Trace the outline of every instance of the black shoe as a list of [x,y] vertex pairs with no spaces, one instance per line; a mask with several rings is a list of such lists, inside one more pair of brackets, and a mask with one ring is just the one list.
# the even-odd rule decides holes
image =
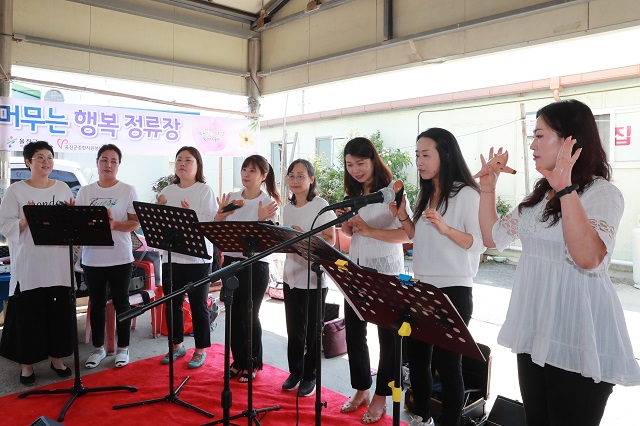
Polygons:
[[297,389],[300,384],[300,379],[297,375],[290,374],[288,378],[285,381],[282,386],[282,390],[287,391],[291,391]]
[[30,385],[34,384],[36,379],[35,374],[35,372],[32,372],[32,374],[28,376],[22,376],[21,371],[20,373],[20,380],[21,384],[26,385]]
[[54,367],[53,363],[51,363],[50,366],[51,369],[56,372],[57,375],[62,378],[66,378],[71,376],[72,374],[72,370],[68,367],[66,365],[64,369],[58,369]]
[[298,396],[303,397],[312,396],[315,392],[316,383],[315,379],[313,380],[302,380],[299,387],[298,392]]

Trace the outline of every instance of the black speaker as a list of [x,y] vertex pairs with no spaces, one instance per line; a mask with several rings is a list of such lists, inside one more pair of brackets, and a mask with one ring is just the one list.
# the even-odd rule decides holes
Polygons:
[[33,422],[30,426],[64,426],[63,424],[49,418],[45,416],[41,416]]
[[487,426],[527,426],[525,415],[524,407],[521,402],[509,399],[498,395],[487,420]]

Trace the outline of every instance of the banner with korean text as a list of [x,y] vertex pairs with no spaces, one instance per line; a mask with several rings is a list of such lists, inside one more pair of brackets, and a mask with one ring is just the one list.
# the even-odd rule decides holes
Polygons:
[[245,157],[259,152],[260,138],[258,120],[209,117],[201,115],[163,112],[155,111],[48,102],[0,97],[0,150],[21,151],[24,145],[34,140],[44,140],[50,143],[56,152],[95,153],[103,144],[112,143],[128,154],[173,156],[179,148],[186,145],[195,146],[205,156]]

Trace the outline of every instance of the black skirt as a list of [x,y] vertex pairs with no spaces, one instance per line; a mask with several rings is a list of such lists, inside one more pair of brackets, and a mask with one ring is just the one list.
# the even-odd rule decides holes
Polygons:
[[60,286],[39,288],[21,292],[18,285],[15,294],[8,299],[7,308],[2,336],[0,340],[0,356],[7,358],[21,364],[32,364],[45,360],[49,357],[60,358],[73,354],[73,321],[76,321],[75,312],[75,306],[71,305],[70,287]]

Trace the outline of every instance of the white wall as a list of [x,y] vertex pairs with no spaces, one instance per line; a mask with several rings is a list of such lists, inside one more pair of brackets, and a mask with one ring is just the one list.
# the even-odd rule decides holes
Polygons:
[[[520,107],[521,102],[525,107],[525,113],[534,113],[543,106],[554,101],[550,92],[530,94],[521,97],[513,96],[430,106],[423,109],[412,109],[355,115],[314,121],[302,122],[286,125],[290,141],[297,131],[300,145],[298,158],[308,158],[314,155],[316,137],[344,137],[352,129],[358,129],[361,135],[368,135],[379,130],[386,146],[404,149],[413,155],[415,139],[419,132],[430,127],[443,127],[455,133],[472,174],[480,169],[480,154],[488,154],[490,148],[502,146],[510,152],[509,163],[519,173],[503,177],[499,180],[497,194],[514,207],[526,195],[525,170],[525,156],[531,161],[531,152],[524,146]],[[616,246],[612,257],[617,260],[630,261],[632,257],[630,236],[640,210],[640,193],[636,190],[640,177],[640,162],[629,163],[610,157],[613,167],[613,183],[619,187],[625,198],[625,210],[619,228]],[[636,79],[632,79],[566,89],[560,94],[563,99],[575,98],[584,102],[592,108],[596,114],[612,112],[623,107],[640,106],[640,88]],[[270,160],[270,142],[282,140],[282,126],[261,129],[262,154]],[[529,168],[531,185],[540,177],[531,163]],[[632,143],[640,144],[639,124]],[[409,173],[414,179],[416,173]]]

